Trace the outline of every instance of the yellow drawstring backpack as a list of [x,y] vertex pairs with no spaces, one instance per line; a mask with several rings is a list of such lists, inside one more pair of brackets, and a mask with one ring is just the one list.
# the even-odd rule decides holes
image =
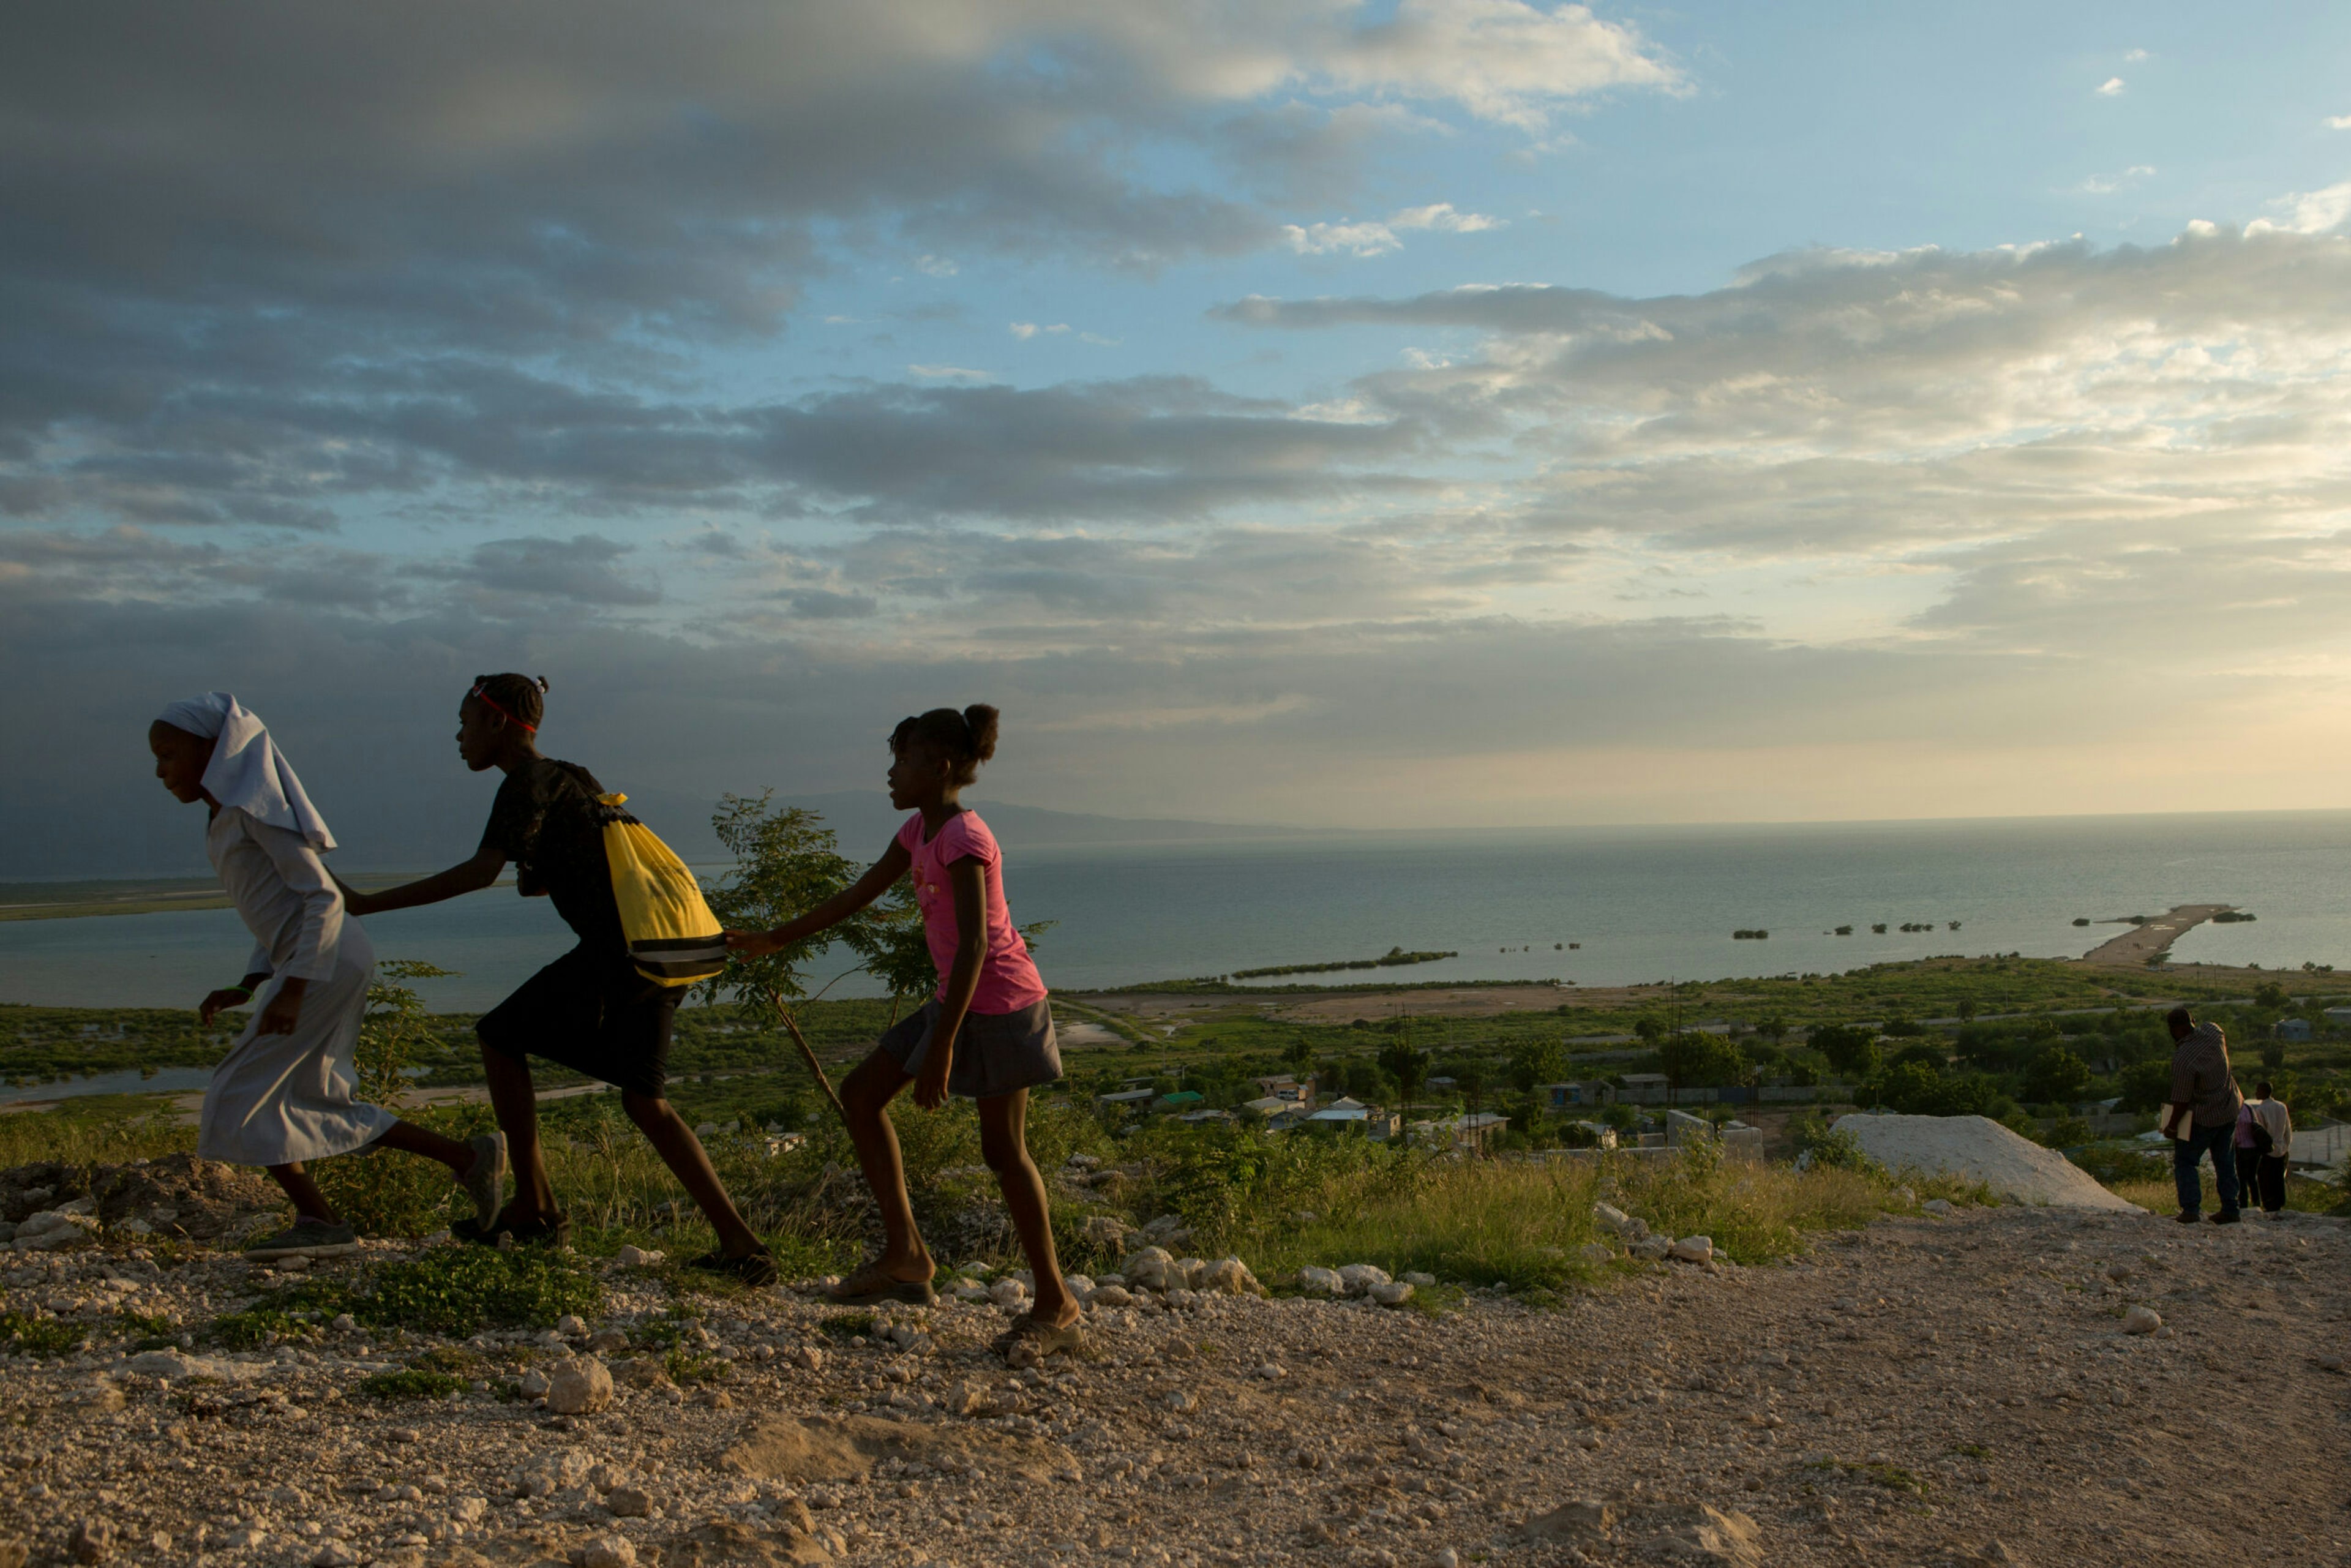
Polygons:
[[621,809],[628,797],[620,793],[598,796],[604,847],[620,919],[632,963],[642,975],[665,987],[683,987],[718,973],[724,968],[726,952],[720,924],[708,908],[695,877],[682,862],[648,827]]

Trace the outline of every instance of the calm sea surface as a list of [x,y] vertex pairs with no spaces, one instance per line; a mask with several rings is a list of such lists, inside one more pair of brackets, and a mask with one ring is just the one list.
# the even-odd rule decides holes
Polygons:
[[[1881,824],[1572,830],[1089,848],[1008,845],[1007,895],[1019,921],[1054,920],[1038,953],[1049,984],[1076,988],[1374,956],[1394,947],[1458,950],[1460,957],[1421,967],[1329,976],[1329,980],[1557,978],[1592,984],[1843,969],[1890,959],[1953,953],[2076,956],[2116,933],[2115,925],[2073,926],[2189,902],[2228,902],[2256,912],[2255,924],[2201,927],[2179,945],[2179,957],[2270,966],[2351,962],[2351,811]],[[185,1005],[236,977],[248,946],[234,913],[217,911],[0,924],[0,1001],[68,1006]],[[498,888],[444,905],[375,917],[367,923],[381,957],[424,959],[463,974],[423,988],[431,1005],[449,1010],[484,1009],[569,943],[549,905]],[[1739,927],[1769,929],[1768,941],[1733,940]],[[1900,935],[1903,922],[1930,923],[1927,934]],[[833,994],[865,994],[852,975]]]

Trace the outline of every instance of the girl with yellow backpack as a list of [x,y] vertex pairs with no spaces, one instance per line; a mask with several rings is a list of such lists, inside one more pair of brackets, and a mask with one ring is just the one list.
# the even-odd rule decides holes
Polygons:
[[764,1287],[777,1279],[776,1260],[738,1213],[695,1134],[664,1097],[674,1012],[686,986],[722,968],[725,956],[720,932],[689,872],[581,766],[542,757],[536,746],[546,680],[502,673],[478,677],[460,705],[457,749],[469,769],[504,773],[480,846],[471,858],[434,876],[371,894],[343,889],[352,914],[370,915],[436,903],[489,886],[511,861],[523,896],[547,896],[580,939],[578,946],[535,975],[476,1024],[493,1111],[507,1138],[517,1191],[492,1222],[465,1228],[472,1239],[560,1243],[570,1230],[544,1167],[528,1057],[538,1056],[620,1088],[625,1111],[712,1223],[721,1247],[691,1264]]

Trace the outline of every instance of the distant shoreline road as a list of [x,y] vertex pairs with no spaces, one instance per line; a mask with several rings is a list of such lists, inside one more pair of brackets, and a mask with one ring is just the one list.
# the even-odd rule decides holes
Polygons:
[[2101,967],[2143,967],[2169,948],[2190,929],[2235,906],[2223,904],[2179,905],[2143,925],[2136,926],[2085,954],[2082,962]]

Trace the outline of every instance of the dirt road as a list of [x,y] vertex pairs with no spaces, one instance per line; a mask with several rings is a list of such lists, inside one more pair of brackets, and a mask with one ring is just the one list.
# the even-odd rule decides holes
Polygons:
[[2082,961],[2095,966],[2142,967],[2158,954],[2168,951],[2182,935],[2218,914],[2234,908],[2226,904],[2188,904],[2178,906],[2143,926],[2134,926],[2086,954]]
[[[2159,1550],[2167,1563],[2317,1568],[2351,1560],[2351,1387],[2341,1370],[2351,1309],[2351,1239],[2342,1223],[2305,1218],[2188,1229],[2154,1218],[2002,1208],[1883,1221],[1785,1267],[1644,1265],[1554,1311],[1484,1295],[1437,1317],[1362,1303],[1207,1296],[1092,1310],[1096,1359],[1011,1375],[981,1348],[1007,1312],[983,1301],[899,1314],[929,1336],[907,1348],[821,1333],[830,1308],[786,1291],[698,1303],[721,1382],[681,1394],[653,1361],[629,1366],[609,1409],[561,1418],[495,1388],[562,1342],[517,1332],[456,1346],[328,1326],[313,1343],[136,1371],[109,1349],[45,1364],[12,1357],[0,1379],[0,1535],[26,1537],[36,1563],[62,1563],[85,1521],[136,1562],[372,1563],[389,1568],[584,1562],[1015,1565],[1112,1558],[1149,1564],[1638,1564],[1682,1542],[1698,1562],[1809,1565],[2124,1563]],[[133,1309],[200,1325],[256,1287],[242,1264],[198,1253],[177,1262],[88,1249],[26,1260],[10,1278],[10,1301],[99,1326]],[[602,1326],[623,1337],[658,1335],[671,1301],[653,1276],[613,1269]],[[358,1384],[434,1351],[476,1384],[450,1398],[383,1400]],[[2237,1487],[2259,1496],[2260,1552],[2249,1551]],[[2130,1306],[2159,1312],[2166,1333],[2124,1333]]]

